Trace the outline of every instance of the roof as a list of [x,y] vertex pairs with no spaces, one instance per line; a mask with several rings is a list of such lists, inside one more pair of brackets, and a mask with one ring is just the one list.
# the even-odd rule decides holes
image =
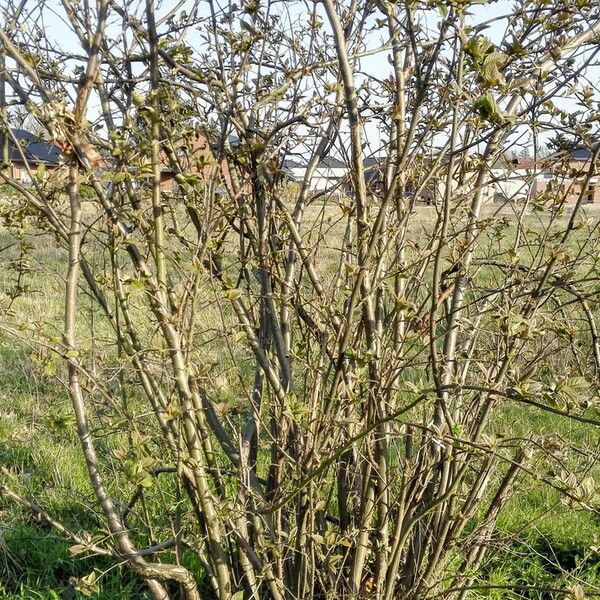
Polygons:
[[28,144],[41,141],[39,137],[32,133],[20,128],[11,128],[12,135],[20,142],[24,142]]
[[[58,146],[50,142],[44,141],[34,134],[23,129],[17,128],[11,128],[12,135],[8,136],[9,158],[9,162],[23,162],[24,158],[28,163],[39,165],[40,164],[58,166],[60,160],[61,150]],[[4,144],[4,138],[5,132],[0,132],[0,144]],[[15,138],[20,147],[20,149],[15,142]]]
[[366,157],[363,161],[363,167],[366,169],[373,169],[382,168],[385,164],[385,160],[381,158],[375,157]]
[[303,168],[304,166],[300,163],[292,159],[284,159],[282,167],[285,169]]
[[588,149],[580,147],[575,149],[571,153],[571,158],[574,160],[582,160],[586,161],[592,159],[592,152]]
[[384,158],[370,156],[363,160],[364,174],[364,178],[367,183],[375,185],[381,183],[383,180],[383,174],[385,170],[386,163]]
[[56,145],[47,142],[41,141],[27,145],[27,152],[33,156],[35,160],[49,164],[58,165],[60,159],[61,151]]
[[345,163],[338,159],[333,157],[327,156],[322,159],[318,166],[322,168],[322,167],[331,168],[346,168]]

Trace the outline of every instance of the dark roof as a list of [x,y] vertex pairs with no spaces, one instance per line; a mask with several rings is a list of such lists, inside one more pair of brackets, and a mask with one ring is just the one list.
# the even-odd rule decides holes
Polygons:
[[18,141],[27,143],[27,144],[41,141],[39,137],[32,133],[20,128],[12,128],[11,130],[12,134]]
[[368,157],[363,160],[363,165],[365,169],[379,168],[383,167],[385,163],[384,159],[381,159],[377,157]]
[[292,159],[285,159],[283,162],[283,166],[282,164],[283,169],[288,169],[299,168],[303,167],[303,165],[296,161]]
[[56,145],[43,141],[34,143],[27,145],[27,152],[33,156],[38,162],[44,162],[49,164],[58,165],[61,153],[61,150]]
[[[61,151],[59,147],[52,143],[43,141],[34,134],[25,130],[17,128],[11,128],[12,135],[8,137],[9,157],[9,161],[14,162],[22,162],[24,157],[27,162],[33,164],[41,164],[57,166],[59,162]],[[0,145],[4,143],[4,138],[5,132],[0,132]],[[20,146],[20,149],[16,146],[15,137]]]
[[363,160],[364,174],[365,182],[373,184],[380,183],[383,179],[383,173],[385,169],[385,159],[376,157],[368,157]]
[[318,166],[320,167],[335,168],[344,168],[346,167],[345,163],[338,159],[333,157],[327,156],[329,157],[324,157]]
[[571,158],[574,160],[585,160],[583,161],[589,160],[592,156],[592,152],[585,148],[575,148],[571,153]]

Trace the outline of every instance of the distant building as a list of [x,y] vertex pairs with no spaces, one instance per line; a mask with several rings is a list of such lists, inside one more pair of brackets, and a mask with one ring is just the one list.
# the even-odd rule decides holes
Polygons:
[[303,180],[307,167],[303,165],[299,162],[295,160],[291,159],[284,159],[282,166],[282,170],[284,177],[288,178],[289,180],[294,181],[301,183]]
[[[503,165],[496,165],[492,171],[493,177],[494,200],[502,202],[507,201],[521,201],[529,197],[533,199],[539,198],[546,194],[550,194],[564,199],[565,204],[570,205],[577,203],[591,166],[592,152],[584,148],[575,148],[566,158],[564,153],[541,158],[537,160],[529,158],[517,159],[513,161],[505,160]],[[600,204],[600,168],[596,166],[583,199],[583,204]]]
[[490,172],[491,180],[491,184],[486,190],[486,200],[501,203],[509,201],[515,202],[516,201],[523,202],[529,197],[531,190],[532,172],[528,167],[525,159],[511,159],[501,156],[493,166]]
[[[417,182],[410,178],[405,183],[400,195],[405,198],[408,203],[418,205],[433,205],[440,201],[443,196],[443,183],[437,180],[433,180],[423,187],[417,186]],[[377,197],[382,197],[385,192],[385,181],[387,165],[386,159],[382,157],[368,157],[363,160],[364,176],[368,192]],[[427,169],[427,161],[423,161],[423,169]]]
[[590,170],[594,166],[593,173],[583,199],[583,204],[600,204],[600,169],[599,165],[592,166],[592,152],[583,148],[576,148],[570,154],[568,162],[560,159],[546,159],[532,167],[536,173],[532,186],[532,195],[537,196],[552,189],[558,188],[558,193],[562,195],[568,205],[576,204],[581,194]]
[[[348,170],[344,162],[334,157],[324,157],[314,170],[309,183],[309,189],[314,192],[335,191],[343,192],[347,188],[348,176]],[[290,179],[299,183],[303,183],[307,169],[307,165],[288,159],[283,163],[283,169]]]
[[7,131],[0,131],[0,148],[4,147],[5,135],[8,141],[8,164],[2,167],[8,177],[22,183],[31,183],[32,177],[41,164],[47,172],[58,169],[61,165],[60,161],[62,150],[58,144],[41,140],[38,136],[23,129],[17,128],[11,128],[9,135]]
[[375,195],[381,195],[384,190],[384,175],[386,166],[385,159],[374,157],[368,157],[363,160],[364,175],[365,181],[368,191]]
[[161,155],[161,188],[166,191],[176,190],[176,173],[181,173],[184,177],[190,175],[198,177],[204,185],[213,184],[226,188],[228,192],[232,194],[232,181],[228,163],[221,154],[216,141],[205,130],[198,130],[192,135],[179,142],[175,149],[174,164],[163,151]]

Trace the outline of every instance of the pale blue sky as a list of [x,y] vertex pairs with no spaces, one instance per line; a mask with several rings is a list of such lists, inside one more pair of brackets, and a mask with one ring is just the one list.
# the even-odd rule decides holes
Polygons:
[[[483,33],[496,44],[500,44],[504,36],[507,20],[500,18],[510,14],[513,3],[509,0],[501,0],[487,4],[475,5],[470,9],[472,14],[468,18],[467,23],[475,26],[490,20],[490,25]],[[59,0],[48,0],[43,11],[43,24],[45,28],[47,38],[56,46],[76,53],[79,46],[74,36],[62,19],[63,10]],[[384,78],[389,72],[391,68],[383,54],[375,54],[361,59],[361,68],[365,73],[374,75],[379,78]],[[433,36],[440,14],[434,9],[421,13],[425,26],[431,30]],[[376,127],[368,125],[367,130],[367,135],[376,145],[379,133]],[[369,48],[376,48],[381,43],[381,39],[374,33],[367,41]],[[288,3],[286,6],[294,16],[300,15],[301,11],[298,7],[303,3]],[[159,18],[164,11],[161,6],[169,8],[173,6],[172,2],[159,2],[157,12]],[[90,118],[98,113],[98,100],[91,102],[90,109]],[[137,8],[138,14],[143,14],[144,1],[140,0],[133,6]],[[556,103],[568,108],[574,103],[568,99],[559,100]],[[65,72],[70,75],[76,63],[65,64]],[[109,28],[109,33],[119,34],[116,28]],[[185,2],[181,8],[189,7],[189,2]],[[207,3],[203,3],[204,11]],[[189,40],[194,42],[193,37]],[[597,74],[598,70],[592,72]]]

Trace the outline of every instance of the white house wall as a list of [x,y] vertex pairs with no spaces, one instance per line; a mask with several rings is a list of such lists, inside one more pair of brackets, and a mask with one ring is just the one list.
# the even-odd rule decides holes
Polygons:
[[[309,187],[311,191],[323,191],[330,190],[339,185],[342,180],[346,177],[346,170],[342,168],[328,168],[318,167],[313,173]],[[293,167],[291,170],[291,174],[295,181],[302,183],[306,172],[306,167]]]
[[508,170],[500,169],[496,169],[492,171],[492,176],[494,180],[492,184],[493,192],[493,199],[497,198],[507,200],[524,200],[528,197],[534,178],[530,172],[520,169]]

